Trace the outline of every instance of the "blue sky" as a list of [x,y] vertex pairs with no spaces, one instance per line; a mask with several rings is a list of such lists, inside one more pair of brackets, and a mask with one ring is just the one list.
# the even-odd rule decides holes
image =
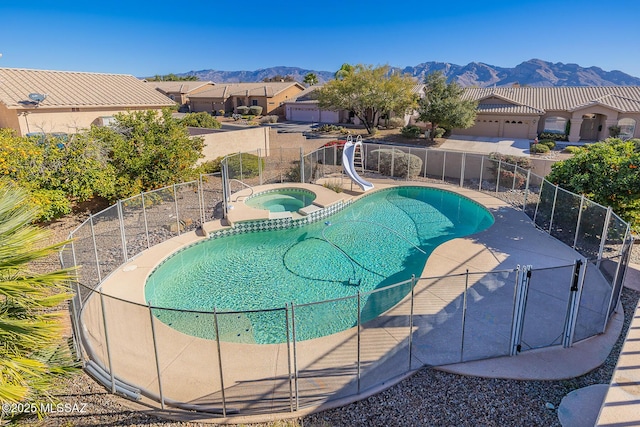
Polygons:
[[205,69],[233,71],[254,70],[275,66],[295,66],[323,71],[336,71],[344,62],[404,67],[430,61],[448,62],[461,65],[474,61],[509,68],[534,57],[553,62],[576,63],[584,67],[597,66],[607,71],[619,70],[640,78],[640,35],[636,29],[640,14],[640,0],[614,0],[607,2],[588,0],[539,0],[431,1],[325,0],[317,2],[266,1],[213,1],[193,0],[186,2],[158,0],[141,2],[134,0],[89,1],[0,0],[0,67],[26,68],[132,74],[140,77]]

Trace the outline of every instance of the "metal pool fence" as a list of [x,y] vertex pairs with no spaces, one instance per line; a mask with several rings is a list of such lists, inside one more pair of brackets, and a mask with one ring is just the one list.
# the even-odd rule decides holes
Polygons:
[[[225,216],[225,199],[237,187],[272,182],[310,182],[320,179],[340,179],[340,147],[326,147],[303,156],[300,150],[273,150],[268,157],[243,153],[226,158],[222,175],[203,175],[196,181],[171,186],[123,200],[90,218],[69,235],[72,241],[60,254],[63,267],[78,266],[71,307],[76,351],[87,371],[113,392],[166,407],[208,412],[217,416],[252,415],[290,411],[365,396],[370,390],[397,380],[422,366],[448,364],[514,354],[536,348],[570,345],[603,332],[617,304],[633,241],[628,225],[611,210],[565,190],[520,167],[474,154],[364,143],[362,171],[369,176],[392,177],[398,180],[437,181],[489,193],[522,210],[540,228],[583,255],[572,264],[541,268],[517,265],[513,269],[416,278],[347,298],[247,312],[187,311],[134,303],[100,288],[103,281],[126,263],[157,244],[197,229],[202,223]],[[269,321],[270,344],[255,344],[248,333],[257,319]],[[181,323],[198,326],[199,336],[184,335],[169,325]],[[338,333],[307,340],[317,328]],[[345,331],[335,327],[336,323],[353,325]]]

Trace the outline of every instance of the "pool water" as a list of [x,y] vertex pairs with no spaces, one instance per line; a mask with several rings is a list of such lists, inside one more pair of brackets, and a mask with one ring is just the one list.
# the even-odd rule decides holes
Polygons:
[[[361,321],[366,322],[392,307],[411,291],[410,283],[388,290],[381,289],[387,286],[409,280],[413,274],[420,278],[429,254],[439,245],[449,240],[478,232],[491,226],[494,220],[486,208],[460,195],[443,190],[410,186],[380,190],[362,198],[327,219],[296,228],[248,233],[203,241],[170,257],[149,276],[145,288],[145,298],[155,307],[168,307],[152,311],[161,321],[184,333],[214,340],[213,315],[205,313],[217,310],[220,339],[233,342],[277,343],[286,341],[285,304],[295,303],[296,340],[310,339],[338,332],[354,326],[357,320],[357,293],[361,293]],[[200,312],[181,312],[174,309]],[[254,312],[267,309],[272,311]]]
[[311,204],[316,197],[313,192],[301,189],[281,189],[278,190],[260,193],[245,200],[245,204],[255,208],[268,210],[272,212],[295,212],[302,208]]

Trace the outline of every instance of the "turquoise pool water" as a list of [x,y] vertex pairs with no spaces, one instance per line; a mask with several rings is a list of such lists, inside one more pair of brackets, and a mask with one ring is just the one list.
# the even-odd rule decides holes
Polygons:
[[313,192],[302,189],[291,189],[279,189],[257,194],[244,200],[246,205],[256,208],[268,210],[272,212],[295,212],[302,208],[311,204],[316,196]]
[[158,267],[148,278],[145,288],[145,297],[153,306],[168,308],[152,310],[158,319],[184,333],[204,338],[215,339],[213,315],[206,313],[217,309],[220,338],[227,341],[265,343],[286,342],[285,304],[295,303],[296,340],[310,339],[338,332],[353,326],[357,319],[357,293],[361,293],[361,321],[366,322],[392,307],[410,292],[410,282],[388,289],[384,287],[410,280],[412,274],[421,275],[428,256],[437,246],[449,240],[481,231],[494,224],[493,217],[483,206],[457,194],[437,189],[410,186],[380,190],[360,199],[327,219],[296,228],[240,234],[201,242],[175,254]]

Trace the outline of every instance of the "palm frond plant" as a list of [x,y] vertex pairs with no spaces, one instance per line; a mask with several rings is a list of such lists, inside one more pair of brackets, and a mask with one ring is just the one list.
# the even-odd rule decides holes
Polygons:
[[[31,264],[55,253],[67,242],[46,246],[42,244],[48,237],[47,231],[32,224],[37,212],[35,206],[28,204],[26,194],[10,184],[0,182],[0,403],[28,403],[37,406],[41,403],[52,402],[52,392],[59,376],[72,370],[71,358],[65,355],[62,337],[63,328],[61,307],[70,296],[67,292],[72,273],[70,269],[41,273],[32,271]],[[4,419],[20,414],[1,414]]]

